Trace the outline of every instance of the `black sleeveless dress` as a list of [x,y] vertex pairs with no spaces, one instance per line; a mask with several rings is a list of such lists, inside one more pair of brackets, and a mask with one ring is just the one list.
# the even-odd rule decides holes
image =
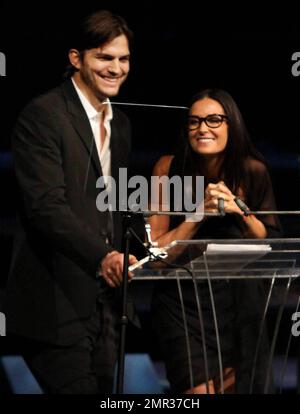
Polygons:
[[[181,286],[188,329],[188,336],[191,365],[189,363],[186,333],[184,326],[177,281],[156,282],[153,298],[153,326],[166,366],[168,379],[174,392],[182,392],[192,387],[205,382],[205,367],[199,316],[196,300],[195,288],[192,281],[181,281]],[[216,311],[219,334],[223,368],[234,367],[236,380],[235,389],[236,393],[249,393],[251,380],[253,362],[259,333],[262,314],[266,298],[266,287],[263,280],[243,280],[232,281],[224,280],[212,281],[212,288]],[[255,160],[249,160],[247,171],[246,184],[247,192],[245,201],[251,210],[276,210],[270,177],[264,164]],[[197,288],[203,316],[209,379],[218,378],[220,370],[217,348],[216,335],[210,295],[207,282],[198,282]],[[236,239],[243,238],[242,220],[237,215],[227,215],[223,217],[209,217],[200,225],[199,230],[193,239]],[[264,392],[269,351],[267,334],[265,331],[260,344],[252,392],[257,393]],[[259,217],[266,227],[269,237],[278,237],[280,233],[280,226],[276,217],[269,215]],[[178,159],[174,158],[171,164],[169,176],[181,175],[182,167]],[[170,229],[175,228],[184,220],[177,216],[170,219]]]

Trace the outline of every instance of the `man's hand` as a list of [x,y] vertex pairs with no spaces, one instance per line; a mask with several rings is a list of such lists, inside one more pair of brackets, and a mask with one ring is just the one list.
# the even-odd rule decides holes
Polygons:
[[[117,251],[112,251],[105,256],[101,261],[100,276],[103,277],[107,284],[111,287],[115,287],[119,286],[122,282],[123,271],[124,259],[124,254],[120,253]],[[137,262],[138,261],[135,256],[129,254],[129,266]],[[128,275],[129,281],[133,277],[133,273],[129,271]]]

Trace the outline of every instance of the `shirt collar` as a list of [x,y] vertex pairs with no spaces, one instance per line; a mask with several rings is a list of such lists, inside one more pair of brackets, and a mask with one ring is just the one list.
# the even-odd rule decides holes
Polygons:
[[[89,120],[93,120],[96,118],[98,118],[102,111],[98,112],[85,96],[77,85],[74,79],[72,77],[71,79],[72,81],[76,91],[83,106],[86,112],[89,119]],[[103,102],[107,104],[104,106],[105,118],[106,121],[110,121],[113,117],[113,115],[112,108],[110,100],[106,98],[107,99]]]

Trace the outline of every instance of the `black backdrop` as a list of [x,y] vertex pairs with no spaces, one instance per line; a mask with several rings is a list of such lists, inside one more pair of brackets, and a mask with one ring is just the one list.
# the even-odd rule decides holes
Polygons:
[[[73,26],[84,15],[100,8],[107,8],[124,16],[135,34],[131,73],[118,98],[119,101],[154,104],[185,105],[192,94],[205,87],[220,87],[229,91],[236,100],[244,116],[253,139],[266,158],[270,167],[279,209],[300,209],[300,200],[297,194],[300,182],[300,123],[298,98],[300,90],[300,78],[292,75],[292,54],[300,49],[300,31],[295,10],[270,10],[262,16],[261,9],[254,6],[241,5],[238,10],[229,10],[227,3],[222,8],[215,3],[210,4],[189,0],[174,5],[171,1],[104,1],[75,3],[16,2],[0,5],[0,51],[6,55],[6,76],[0,77],[0,174],[1,196],[0,211],[2,244],[6,244],[6,239],[13,231],[12,223],[15,213],[14,186],[10,152],[10,132],[18,112],[32,97],[60,83],[65,66],[70,34]],[[131,118],[134,135],[133,168],[136,173],[148,175],[153,164],[160,155],[172,151],[178,143],[178,134],[182,110],[123,107]],[[291,219],[282,218],[287,236],[300,236],[299,217]]]
[[[154,104],[185,105],[192,94],[205,87],[220,87],[229,91],[238,103],[254,141],[269,163],[279,209],[300,210],[300,119],[299,112],[300,90],[300,78],[292,75],[292,54],[300,50],[300,28],[297,11],[287,4],[280,4],[277,11],[274,5],[263,14],[260,5],[242,3],[229,9],[229,2],[225,2],[222,7],[215,2],[204,3],[198,0],[187,0],[174,5],[174,1],[146,1],[142,0],[65,2],[43,1],[35,2],[11,0],[7,5],[0,3],[0,51],[6,56],[6,76],[0,76],[0,263],[0,299],[6,280],[10,261],[16,210],[14,181],[10,148],[11,128],[20,109],[34,96],[45,91],[61,82],[66,60],[69,39],[73,24],[84,15],[101,8],[107,8],[124,16],[135,33],[135,42],[130,75],[119,96],[118,101]],[[161,154],[168,153],[177,146],[182,110],[123,107],[131,118],[134,144],[133,167],[137,174],[149,175],[153,164]],[[281,217],[286,236],[300,237],[299,216]],[[132,342],[138,347],[144,340],[147,350],[152,342],[151,334],[146,332],[138,337],[136,332]],[[140,300],[140,308],[145,307],[145,287],[136,298]]]

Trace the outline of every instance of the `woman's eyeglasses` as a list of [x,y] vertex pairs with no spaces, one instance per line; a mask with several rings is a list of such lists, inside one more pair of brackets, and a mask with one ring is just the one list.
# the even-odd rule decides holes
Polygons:
[[228,115],[218,114],[212,114],[205,117],[201,117],[194,115],[189,116],[188,119],[188,129],[191,130],[195,130],[199,128],[204,121],[208,128],[216,128],[220,127],[223,122],[228,119]]

